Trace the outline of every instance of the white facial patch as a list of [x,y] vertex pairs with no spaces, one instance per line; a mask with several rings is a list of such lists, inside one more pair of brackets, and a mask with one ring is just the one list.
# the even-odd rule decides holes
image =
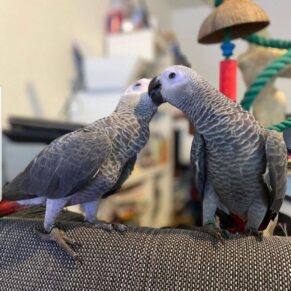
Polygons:
[[144,78],[137,81],[128,87],[125,92],[125,95],[130,94],[139,94],[148,90],[149,82],[150,84],[150,79],[149,79]]

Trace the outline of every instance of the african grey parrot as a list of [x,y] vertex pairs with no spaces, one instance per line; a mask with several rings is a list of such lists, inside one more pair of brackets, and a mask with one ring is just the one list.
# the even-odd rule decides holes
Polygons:
[[242,109],[240,105],[228,99],[194,71],[182,66],[174,66],[167,69],[152,80],[149,86],[149,95],[157,105],[167,101],[185,113],[196,128],[191,150],[191,163],[193,170],[196,189],[203,195],[203,230],[212,234],[218,239],[222,239],[225,233],[214,223],[216,210],[220,209],[227,213],[234,214],[245,222],[244,232],[260,236],[259,229],[265,228],[269,221],[275,217],[281,206],[286,192],[287,178],[287,149],[282,137],[273,131],[268,131],[258,123],[250,113]]
[[[46,208],[44,223],[44,227],[47,234],[42,235],[42,238],[56,241],[69,255],[78,258],[78,254],[71,249],[68,244],[75,244],[73,240],[67,237],[62,231],[55,227],[55,220],[63,207],[77,204],[81,204],[85,213],[85,221],[98,227],[110,230],[114,228],[112,224],[96,220],[96,214],[100,199],[115,192],[129,176],[135,163],[137,154],[147,142],[149,137],[149,123],[158,108],[149,97],[147,92],[150,79],[141,79],[129,87],[121,98],[115,110],[110,116],[100,119],[85,127],[63,136],[55,140],[40,152],[30,163],[25,170],[12,180],[12,182],[3,187],[3,200],[16,201],[22,205],[45,204]],[[123,231],[126,227],[122,225],[114,225],[116,229]]]

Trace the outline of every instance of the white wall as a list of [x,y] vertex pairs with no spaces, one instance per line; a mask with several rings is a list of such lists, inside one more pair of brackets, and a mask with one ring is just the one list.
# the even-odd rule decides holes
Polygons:
[[97,54],[102,52],[103,44],[103,28],[105,14],[107,10],[108,0],[7,0],[0,0],[0,84],[3,90],[3,120],[5,125],[8,115],[31,116],[32,112],[25,92],[27,82],[33,82],[41,98],[41,104],[47,118],[53,118],[57,117],[69,93],[70,83],[73,77],[73,65],[70,46],[73,39],[78,39],[84,41],[94,48]]
[[[197,69],[199,73],[207,78],[214,86],[218,86],[218,75],[219,63],[222,58],[219,45],[201,45],[197,43],[197,37],[200,25],[210,12],[212,8],[201,1],[195,1],[195,6],[172,10],[172,27],[176,33],[180,42],[182,48],[192,64],[194,69]],[[291,39],[291,1],[289,0],[272,1],[260,0],[256,0],[255,2],[265,9],[271,20],[271,24],[268,29],[273,38]],[[287,94],[289,103],[287,111],[291,113],[291,79],[278,79],[277,86]],[[245,41],[236,40],[235,58],[247,48]],[[246,89],[243,81],[239,72],[238,93],[239,99],[242,97]]]
[[[60,117],[59,113],[69,93],[70,85],[74,73],[70,47],[72,39],[76,38],[84,41],[94,48],[97,54],[101,53],[103,48],[103,27],[109,0],[0,0],[0,85],[3,89],[3,120],[5,125],[8,115],[19,115],[32,116],[32,111],[25,92],[27,82],[33,82],[41,98],[41,104],[47,118],[55,118]],[[181,1],[169,0],[147,0],[150,9],[159,19],[160,26],[164,30],[175,29],[183,50],[187,55],[194,67],[214,85],[218,85],[218,65],[221,58],[221,53],[218,45],[200,45],[196,42],[199,27],[211,9],[203,0],[185,0]],[[261,0],[256,0],[268,13],[272,22],[269,28],[271,35],[275,38],[291,39],[291,20],[290,16],[291,8],[290,0],[271,1]],[[291,112],[291,81],[287,79],[281,79],[276,83],[289,97],[288,111]],[[246,49],[246,44],[242,41],[235,41],[237,47],[235,51],[235,57]],[[243,96],[245,89],[243,81],[239,75],[239,97]]]

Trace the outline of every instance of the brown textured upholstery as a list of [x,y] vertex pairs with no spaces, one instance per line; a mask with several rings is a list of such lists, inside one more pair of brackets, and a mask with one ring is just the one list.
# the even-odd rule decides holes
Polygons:
[[78,250],[85,263],[81,265],[75,262],[52,242],[44,242],[39,239],[34,230],[43,224],[40,220],[12,218],[0,219],[0,290],[42,290],[163,290],[248,290],[261,291],[272,290],[291,290],[291,239],[284,237],[274,237],[258,242],[252,237],[246,237],[235,236],[223,245],[214,243],[208,235],[187,230],[169,229],[131,228],[126,233],[122,234],[115,232],[109,233],[105,231],[86,227],[79,223],[72,223],[64,222],[59,224],[69,236],[79,241],[83,246]]

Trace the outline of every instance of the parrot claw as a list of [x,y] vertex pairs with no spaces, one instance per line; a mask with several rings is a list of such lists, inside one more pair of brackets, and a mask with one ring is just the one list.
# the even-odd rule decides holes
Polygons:
[[82,261],[78,253],[77,253],[68,245],[77,246],[81,246],[81,244],[70,238],[61,230],[55,227],[54,226],[49,233],[43,233],[39,231],[37,231],[38,234],[42,240],[47,241],[53,241],[57,243],[65,252],[75,260],[81,262],[83,262]]
[[202,226],[202,228],[200,228],[200,231],[207,233],[214,237],[217,241],[219,241],[224,244],[226,238],[229,238],[229,234],[228,231],[224,230],[221,229],[214,224],[213,223],[209,223]]
[[122,233],[126,231],[127,230],[127,226],[123,224],[115,224],[109,223],[105,221],[99,220],[97,220],[93,223],[87,222],[85,223],[91,227],[93,227],[101,229],[108,231],[111,231],[115,230]]
[[249,228],[251,229],[247,229],[244,233],[248,236],[253,236],[255,237],[257,241],[261,242],[263,239],[263,232],[261,231],[257,231],[259,230],[255,229]]
[[114,229],[117,231],[122,233],[127,231],[128,227],[124,224],[113,224]]
[[231,236],[230,232],[229,231],[225,229],[221,229],[221,231],[223,235],[223,236],[225,239],[229,239]]

